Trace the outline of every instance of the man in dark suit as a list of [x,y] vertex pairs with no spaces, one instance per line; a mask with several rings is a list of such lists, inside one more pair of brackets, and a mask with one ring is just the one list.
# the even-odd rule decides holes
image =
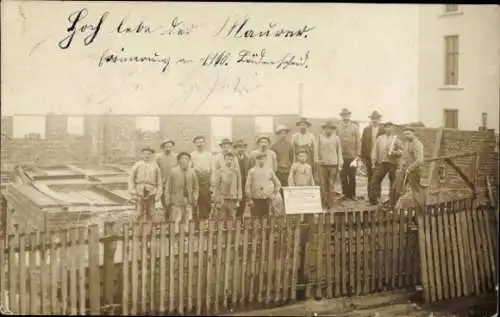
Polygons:
[[371,159],[372,149],[377,137],[384,134],[384,127],[380,124],[381,116],[379,112],[375,110],[369,117],[371,120],[371,124],[365,128],[364,128],[361,139],[361,158],[365,166],[367,174],[368,180],[368,197],[370,197],[371,187],[373,172]]
[[[251,168],[251,164],[250,159],[247,152],[247,144],[242,140],[237,140],[233,146],[236,152],[236,159],[238,160],[241,176],[241,180],[243,188],[244,188],[248,174],[248,172]],[[245,208],[245,191],[243,191],[243,197],[242,202],[238,208],[236,216],[237,218],[242,216],[244,212]]]

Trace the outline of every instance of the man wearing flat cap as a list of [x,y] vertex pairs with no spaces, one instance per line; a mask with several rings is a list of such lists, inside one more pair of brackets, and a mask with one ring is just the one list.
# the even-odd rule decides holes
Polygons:
[[394,191],[394,183],[397,169],[401,155],[401,142],[394,130],[394,124],[387,122],[384,126],[385,133],[377,138],[372,150],[371,160],[374,173],[372,180],[371,189],[369,200],[371,205],[376,205],[381,196],[381,183],[388,173],[390,184],[389,201],[394,201],[395,192]]
[[276,154],[273,150],[269,149],[271,141],[269,137],[265,135],[262,135],[257,138],[256,144],[257,143],[258,148],[250,153],[251,165],[255,167],[256,161],[256,156],[261,153],[264,153],[266,156],[266,161],[265,166],[270,168],[276,172],[277,168],[277,159]]
[[278,168],[277,169],[276,174],[282,186],[288,186],[288,182],[289,172],[292,165],[294,161],[294,154],[293,147],[291,143],[287,138],[290,131],[285,125],[279,125],[276,131],[277,139],[274,143],[271,148],[276,154]]
[[380,124],[381,116],[379,112],[375,110],[369,117],[371,121],[371,124],[363,129],[361,140],[361,158],[366,169],[368,181],[368,195],[370,198],[371,187],[370,185],[372,180],[373,172],[371,159],[372,149],[376,141],[379,136],[384,134],[384,127]]
[[199,189],[198,181],[195,173],[190,166],[191,155],[186,152],[182,152],[177,155],[178,165],[173,168],[167,179],[165,187],[165,204],[171,207],[170,221],[176,222],[176,231],[178,232],[180,223],[184,223],[184,229],[187,229],[188,223],[192,218],[193,210],[196,206],[198,201]]
[[337,129],[341,144],[343,159],[343,165],[340,173],[343,197],[346,199],[356,200],[356,178],[357,164],[360,157],[361,146],[360,141],[359,129],[358,125],[351,120],[351,113],[348,109],[344,108],[340,111],[341,120],[337,128]]
[[206,138],[200,135],[193,138],[193,143],[196,149],[191,154],[191,161],[192,167],[197,176],[199,184],[199,195],[197,207],[196,218],[198,220],[203,220],[208,219],[210,212],[211,186],[212,158],[212,153],[206,149]]
[[[173,152],[173,147],[175,146],[175,142],[171,139],[166,139],[161,142],[160,147],[163,152],[157,157],[156,161],[160,169],[162,178],[164,184],[170,173],[173,167],[177,165],[177,153]],[[169,218],[169,211],[167,207],[163,204],[164,200],[162,198],[162,203],[166,217]]]
[[336,124],[333,121],[329,120],[322,126],[323,132],[318,136],[317,147],[317,152],[315,156],[317,159],[318,170],[323,207],[327,209],[333,208],[334,200],[336,179],[339,170],[343,164],[342,150],[341,146],[340,139],[335,132],[337,128]]
[[308,163],[313,169],[315,168],[314,164],[315,160],[314,155],[315,154],[316,142],[315,137],[313,133],[307,131],[307,129],[311,127],[311,123],[305,118],[301,118],[296,122],[296,126],[299,128],[299,132],[294,133],[291,138],[291,142],[293,147],[294,153],[294,162],[297,158],[297,153],[301,150],[307,151],[308,155]]
[[401,157],[395,183],[395,193],[392,201],[390,201],[390,207],[394,207],[403,191],[406,184],[409,184],[412,194],[412,198],[418,207],[423,208],[424,202],[424,193],[420,184],[421,174],[421,167],[424,162],[424,147],[421,141],[416,137],[414,128],[410,126],[403,127],[403,139],[404,139],[401,150],[399,150]]

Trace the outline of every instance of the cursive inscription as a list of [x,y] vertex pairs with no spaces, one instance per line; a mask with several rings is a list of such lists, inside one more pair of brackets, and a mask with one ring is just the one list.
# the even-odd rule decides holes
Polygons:
[[249,50],[244,49],[239,52],[238,57],[236,63],[240,63],[262,65],[271,65],[278,69],[284,70],[291,66],[299,67],[308,68],[308,63],[309,59],[310,51],[306,51],[303,56],[298,56],[294,54],[288,53],[276,60],[268,58],[266,49],[263,49],[258,52],[253,52]]
[[215,36],[219,36],[233,38],[291,38],[289,39],[298,38],[307,38],[309,33],[316,28],[306,25],[293,29],[281,27],[277,23],[271,22],[264,28],[260,29],[256,29],[250,26],[251,18],[246,15],[244,18],[235,20],[230,18],[227,18],[220,28],[215,34]]
[[85,23],[83,22],[88,15],[88,10],[84,8],[70,14],[68,17],[69,26],[66,31],[67,35],[63,39],[59,41],[58,46],[62,49],[68,49],[71,45],[74,39],[77,34],[81,34],[85,35],[83,42],[85,46],[87,46],[93,43],[102,27],[104,22],[109,14],[107,11],[103,13],[97,23]]
[[[158,52],[155,51],[152,55],[145,55],[141,56],[135,55],[128,55],[128,56],[111,53],[110,54],[109,49],[106,49],[101,56],[98,63],[98,67],[102,67],[106,64],[121,64],[125,63],[148,64],[159,64],[161,68],[161,72],[165,72],[168,68],[171,61],[171,57],[160,56]],[[123,53],[126,50],[123,48],[119,51]]]
[[120,34],[126,33],[125,34],[131,33],[140,34],[151,34],[155,32],[159,28],[155,28],[151,26],[144,21],[140,21],[139,23],[134,25],[130,24],[128,24],[128,17],[129,16],[123,17],[117,27],[116,32]]

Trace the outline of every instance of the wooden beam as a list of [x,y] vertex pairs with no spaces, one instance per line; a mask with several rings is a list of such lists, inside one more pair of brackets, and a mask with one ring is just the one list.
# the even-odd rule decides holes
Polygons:
[[441,151],[441,146],[444,132],[444,128],[440,128],[437,132],[435,142],[435,146],[433,151],[432,158],[431,163],[428,177],[428,181],[427,183],[430,188],[433,179],[435,168],[436,170],[436,161]]
[[476,195],[476,187],[474,183],[469,178],[450,158],[445,158],[444,161],[452,167],[461,177],[466,183],[472,191],[475,199]]
[[449,155],[434,157],[425,158],[424,161],[425,162],[432,162],[449,158],[449,159],[465,157],[472,156],[474,156],[478,153],[476,152],[462,152],[458,153]]

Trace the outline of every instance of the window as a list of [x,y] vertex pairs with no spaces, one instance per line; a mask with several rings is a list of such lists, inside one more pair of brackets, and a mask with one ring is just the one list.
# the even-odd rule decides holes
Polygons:
[[452,36],[445,36],[445,85],[457,85],[459,77],[459,38],[457,34]]
[[458,110],[456,109],[444,109],[444,128],[457,129],[458,129]]
[[255,123],[255,131],[256,135],[263,134],[273,134],[274,124],[274,118],[272,117],[255,117],[254,121]]
[[69,116],[68,118],[67,129],[67,133],[71,135],[80,136],[84,135],[84,117],[82,116]]
[[453,12],[457,12],[459,7],[457,4],[446,4],[445,7],[445,12],[448,13]]
[[136,118],[136,131],[138,139],[143,140],[153,140],[159,136],[160,126],[160,118],[155,116],[142,116]]
[[41,139],[45,138],[45,132],[46,120],[45,116],[13,116],[13,138],[30,139]]
[[231,138],[232,132],[232,117],[212,117],[211,119],[212,145],[212,152],[219,152],[221,151],[219,146],[220,142],[223,138]]
[[482,128],[487,129],[487,113],[484,113],[483,111],[482,116]]

